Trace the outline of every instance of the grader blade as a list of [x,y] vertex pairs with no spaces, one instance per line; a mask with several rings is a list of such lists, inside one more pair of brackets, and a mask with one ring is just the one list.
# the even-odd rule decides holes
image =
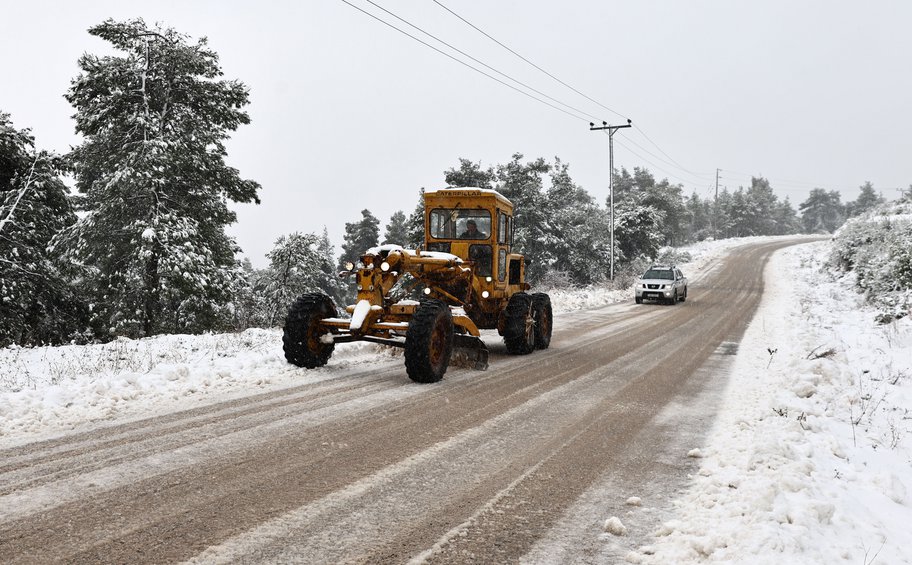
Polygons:
[[451,363],[461,366],[472,368],[476,370],[486,370],[488,367],[488,350],[482,339],[470,335],[456,334],[454,337],[454,346],[453,353],[451,357]]

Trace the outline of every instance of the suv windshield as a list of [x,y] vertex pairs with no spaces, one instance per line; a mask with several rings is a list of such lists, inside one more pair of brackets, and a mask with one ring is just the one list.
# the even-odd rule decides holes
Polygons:
[[431,211],[430,216],[430,235],[437,239],[458,239],[487,240],[491,232],[491,215],[489,211],[484,209],[445,209],[439,208]]
[[674,280],[673,271],[664,269],[663,270],[649,269],[642,277],[642,279],[657,279]]

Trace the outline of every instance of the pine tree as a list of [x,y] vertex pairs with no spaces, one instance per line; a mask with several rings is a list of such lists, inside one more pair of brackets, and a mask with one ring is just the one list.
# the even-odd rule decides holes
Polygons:
[[685,204],[686,215],[685,215],[687,226],[685,232],[685,240],[691,242],[704,240],[711,235],[711,203],[700,199],[695,191],[687,200]]
[[239,80],[223,80],[217,54],[208,47],[205,37],[194,43],[171,28],[148,28],[141,18],[125,22],[105,21],[88,32],[109,42],[120,54],[112,56],[83,55],[78,62],[82,72],[73,81],[66,97],[76,110],[76,129],[86,140],[70,154],[85,215],[61,240],[72,260],[87,266],[96,297],[98,315],[110,332],[139,336],[171,331],[200,331],[219,328],[231,321],[229,302],[244,278],[234,255],[240,250],[223,229],[237,219],[227,202],[257,202],[258,183],[240,178],[238,171],[225,164],[225,141],[237,127],[250,121],[242,108],[248,104],[248,90]]
[[846,215],[850,217],[859,215],[883,203],[885,199],[876,193],[872,183],[868,181],[860,187],[860,192],[855,201],[846,204]]
[[533,282],[538,281],[547,272],[550,255],[545,239],[546,220],[549,216],[548,202],[543,191],[543,175],[550,171],[550,166],[541,158],[522,164],[523,155],[518,153],[514,155],[509,163],[497,166],[497,190],[511,201],[514,206],[514,251],[525,254],[527,278]]
[[746,218],[745,235],[773,235],[777,233],[776,214],[778,199],[773,192],[768,180],[761,177],[752,177],[750,186],[747,190],[745,195],[750,215]]
[[639,258],[653,259],[658,255],[658,251],[663,242],[663,237],[661,227],[664,222],[664,212],[647,202],[646,193],[639,193],[623,200],[620,204],[616,205],[615,232],[616,261],[620,263],[631,262]]
[[569,165],[555,158],[551,176],[551,186],[546,193],[549,216],[545,224],[545,246],[547,250],[549,277],[555,280],[565,280],[573,284],[586,285],[602,280],[609,269],[609,254],[592,252],[598,249],[608,250],[610,243],[607,213],[597,205],[594,198],[573,182],[569,174]]
[[240,331],[254,327],[266,327],[270,324],[267,318],[267,304],[265,288],[268,283],[268,269],[255,269],[249,259],[245,258],[241,262],[241,267],[243,274],[243,281],[235,293],[233,301],[234,311],[234,329]]
[[289,306],[298,296],[304,293],[321,291],[324,258],[320,251],[321,239],[313,234],[303,234],[297,232],[278,238],[273,249],[266,255],[270,262],[265,279],[264,297],[266,304],[266,323],[270,326],[276,325],[283,320]]
[[841,202],[840,194],[834,190],[829,192],[821,188],[815,188],[811,192],[807,200],[800,205],[803,226],[808,233],[834,232],[845,221],[844,208]]
[[87,310],[63,276],[48,245],[57,233],[77,220],[68,197],[68,191],[58,174],[62,164],[57,156],[35,149],[34,139],[27,130],[18,130],[13,127],[8,114],[0,112],[0,346],[12,343],[27,345],[59,343],[87,330]]
[[339,265],[342,269],[347,261],[356,262],[362,255],[365,251],[378,245],[379,237],[379,221],[369,210],[365,209],[361,211],[362,219],[357,222],[345,224],[345,230],[344,239],[342,247],[342,254]]
[[408,221],[403,211],[396,211],[391,217],[389,222],[386,227],[383,242],[397,245],[406,246],[408,241]]
[[801,231],[801,223],[794,208],[792,206],[787,196],[783,201],[778,203],[774,211],[774,215],[776,226],[776,232],[772,235],[781,235],[794,234]]
[[460,158],[459,168],[452,168],[444,172],[444,179],[448,186],[457,187],[473,187],[491,189],[497,176],[493,167],[485,169],[481,169],[481,163],[474,163],[465,158]]
[[328,230],[324,227],[323,233],[319,240],[317,249],[319,257],[320,269],[318,286],[321,291],[333,299],[337,305],[342,305],[345,301],[347,289],[339,277],[335,262],[335,256],[334,247],[329,240]]
[[407,222],[407,234],[404,247],[415,249],[419,249],[423,247],[425,239],[425,229],[424,220],[425,212],[424,197],[425,189],[422,187],[419,192],[418,202],[414,211],[409,216]]
[[667,245],[674,245],[680,243],[685,237],[685,224],[686,212],[683,201],[683,188],[679,185],[672,185],[666,178],[657,183],[654,176],[645,168],[635,167],[633,176],[622,169],[619,182],[615,183],[615,203],[616,207],[631,199],[639,206],[648,206],[660,212],[664,220],[659,227],[663,242]]

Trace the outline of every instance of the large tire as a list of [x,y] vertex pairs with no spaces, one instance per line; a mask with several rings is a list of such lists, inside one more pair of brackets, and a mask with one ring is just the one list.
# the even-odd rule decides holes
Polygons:
[[546,293],[534,293],[532,296],[532,309],[535,320],[535,324],[534,328],[535,334],[535,346],[539,349],[547,349],[550,344],[552,332],[552,310],[550,298]]
[[315,368],[326,364],[334,350],[334,343],[320,341],[324,333],[320,327],[320,319],[336,316],[336,309],[331,299],[323,293],[311,293],[300,296],[289,308],[283,329],[283,348],[287,361],[300,367]]
[[504,340],[508,353],[524,355],[534,351],[536,342],[535,335],[535,322],[532,310],[532,297],[524,292],[515,294],[511,297],[505,310]]
[[430,299],[421,302],[410,321],[406,335],[405,352],[405,363],[408,376],[414,381],[420,383],[431,383],[440,381],[447,370],[453,347],[454,325],[449,307],[443,301]]

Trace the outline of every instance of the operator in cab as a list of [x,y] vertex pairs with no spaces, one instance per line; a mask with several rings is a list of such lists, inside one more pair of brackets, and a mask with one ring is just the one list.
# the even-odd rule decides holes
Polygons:
[[478,230],[475,220],[469,219],[466,224],[466,230],[460,236],[461,239],[472,239],[481,240],[489,238],[485,233]]

